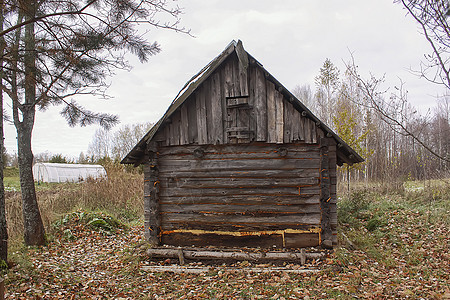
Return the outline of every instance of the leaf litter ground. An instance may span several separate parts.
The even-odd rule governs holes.
[[[244,271],[246,267],[257,265],[247,262],[235,264],[233,269],[220,265],[203,274],[153,273],[145,270],[144,266],[169,265],[177,262],[173,260],[151,261],[145,254],[142,225],[124,229],[119,229],[112,233],[96,231],[82,223],[71,229],[75,236],[70,240],[63,236],[57,237],[47,246],[27,249],[28,266],[24,266],[19,263],[12,268],[7,275],[6,298],[17,299],[224,299],[359,299],[393,299],[400,298],[423,299],[448,299],[450,295],[449,290],[449,249],[441,248],[449,244],[449,229],[437,226],[429,229],[434,232],[425,236],[423,243],[414,246],[423,255],[412,260],[402,250],[390,247],[391,241],[380,244],[380,251],[389,251],[393,261],[384,264],[362,251],[341,249],[323,261],[308,262],[306,266],[290,264],[284,266],[290,269],[301,268],[318,268],[320,272],[303,274],[292,274],[285,272],[256,273]],[[414,236],[422,234],[413,228],[405,228],[403,243],[413,243]],[[203,265],[195,261],[191,266]]]

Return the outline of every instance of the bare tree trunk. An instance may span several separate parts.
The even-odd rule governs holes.
[[[0,37],[0,149],[2,152],[0,156],[0,260],[7,262],[8,246],[8,237],[7,226],[6,213],[5,194],[3,178],[4,161],[3,160],[4,137],[3,124],[3,92],[2,88],[3,82],[3,61],[2,59],[5,47],[5,42],[4,37]],[[3,31],[3,13],[4,1],[0,0],[0,31]]]
[[[18,159],[20,174],[20,182],[23,206],[24,228],[24,240],[26,245],[41,245],[45,244],[45,235],[44,228],[37,201],[32,170],[33,159],[33,155],[31,147],[31,139],[35,116],[35,108],[34,104],[36,96],[36,61],[35,42],[34,23],[30,23],[25,26],[25,47],[26,51],[24,60],[25,66],[25,103],[21,106],[22,118],[22,122],[18,118],[18,113],[13,114],[17,132],[18,150]],[[26,19],[34,17],[35,5],[34,1],[29,0],[26,7],[27,11],[25,13]]]

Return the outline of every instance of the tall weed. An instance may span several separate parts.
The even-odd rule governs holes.
[[[90,179],[84,182],[78,183],[63,183],[46,185],[45,188],[37,188],[37,195],[42,219],[48,232],[51,228],[51,224],[63,215],[76,210],[81,209],[89,211],[103,211],[117,218],[122,221],[128,222],[139,219],[143,216],[143,175],[136,171],[127,171],[124,166],[116,164],[110,164],[105,167],[107,172],[108,177],[104,179],[94,180]],[[6,205],[9,239],[12,246],[19,244],[22,240],[23,232],[22,202],[20,192],[6,192]]]

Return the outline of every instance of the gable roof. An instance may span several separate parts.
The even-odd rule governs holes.
[[[247,52],[244,50],[241,40],[237,42],[233,40],[222,52],[186,83],[177,95],[165,113],[160,119],[122,160],[121,164],[133,164],[138,165],[142,162],[147,144],[151,141],[162,125],[186,100],[232,53],[236,53],[241,64],[248,64],[249,58],[253,61],[263,70],[267,77],[267,79],[279,87],[282,94],[290,100],[294,107],[306,117],[310,119],[321,127],[328,137],[332,137],[336,142],[337,146],[338,162],[339,166],[346,162],[351,165],[355,163],[359,163],[365,160],[325,124],[318,119],[310,110],[275,78],[255,59]]]

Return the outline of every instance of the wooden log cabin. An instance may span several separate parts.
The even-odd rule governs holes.
[[[321,245],[327,249],[337,244],[336,177],[336,165],[360,163],[364,160],[359,155],[321,121],[244,49],[241,41],[232,41],[225,50],[205,67],[187,83],[163,116],[121,162],[127,164],[144,165],[145,235],[151,245],[284,248],[297,248]]]

